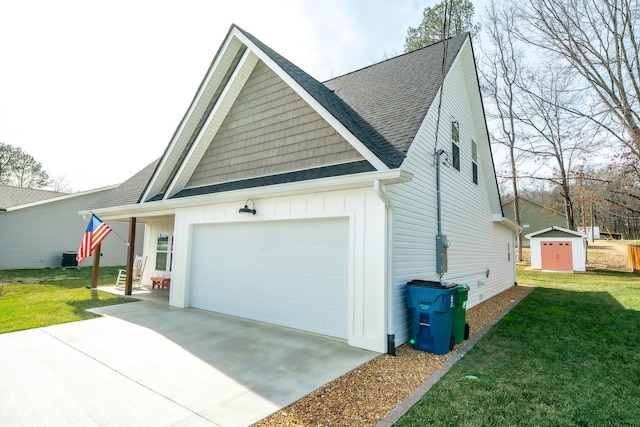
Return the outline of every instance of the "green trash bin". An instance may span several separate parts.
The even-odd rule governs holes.
[[[456,344],[460,343],[464,340],[468,339],[469,335],[469,326],[466,322],[466,305],[468,296],[469,286],[464,284],[458,284],[456,288],[455,305],[453,310],[452,329],[452,333]]]

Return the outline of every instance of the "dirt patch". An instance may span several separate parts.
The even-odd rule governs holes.
[[[434,373],[465,344],[461,343],[452,351],[445,355],[437,355],[415,350],[408,343],[396,348],[396,356],[382,355],[313,392],[300,400],[255,424],[260,427],[283,426],[371,426],[376,424]],[[467,317],[471,337],[506,310],[506,308],[531,289],[526,287],[516,286],[468,310]]]
[[[587,248],[587,268],[601,268],[624,269],[629,269],[628,264],[628,251],[626,242],[613,241],[598,241],[591,243],[590,241]]]

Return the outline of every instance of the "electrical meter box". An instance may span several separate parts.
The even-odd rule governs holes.
[[[440,235],[440,234],[436,236],[436,273],[446,273],[448,270],[448,257],[447,252],[449,244],[448,240],[446,235]]]

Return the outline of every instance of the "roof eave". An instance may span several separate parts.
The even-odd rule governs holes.
[[[523,229],[523,227],[518,224],[514,221],[500,214],[495,214],[493,220],[496,223],[514,232],[520,234]]]
[[[392,169],[392,170],[378,171],[293,182],[262,187],[255,187],[225,192],[148,202],[92,210],[104,220],[123,220],[132,217],[149,217],[173,215],[178,208],[193,207],[208,204],[213,204],[250,199],[285,196],[369,187],[373,187],[375,180],[387,185],[404,183],[413,180],[413,174],[400,169]],[[79,211],[80,215],[91,214],[90,210]]]

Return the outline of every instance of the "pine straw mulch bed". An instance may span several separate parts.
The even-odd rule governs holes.
[[[438,356],[413,349],[410,345],[404,344],[396,349],[396,356],[381,355],[318,389],[287,407],[254,424],[257,427],[287,426],[372,426],[378,423],[383,417],[412,393],[465,344],[464,341],[447,354]],[[470,326],[470,338],[501,314],[512,304],[532,289],[528,287],[515,286],[467,311],[467,322]]]

